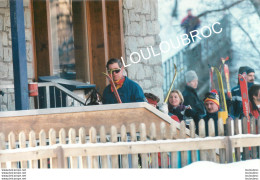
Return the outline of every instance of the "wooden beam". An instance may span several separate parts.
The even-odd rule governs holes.
[[[106,79],[102,73],[100,72],[104,72],[106,71],[105,64],[106,66],[105,55],[104,34],[103,24],[102,9],[102,2],[103,1],[100,0],[96,1],[88,1],[86,2],[87,12],[88,32],[89,44],[88,43],[90,59],[91,79],[91,83],[96,85],[97,87],[100,91],[102,93],[106,85]]]
[[[48,76],[51,74],[50,61],[49,42],[47,37],[48,37],[47,13],[47,10],[46,1],[38,0],[33,0],[33,5],[34,31],[36,58],[37,79],[40,76]]]

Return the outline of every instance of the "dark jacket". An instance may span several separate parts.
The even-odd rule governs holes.
[[[185,117],[190,117],[196,122],[198,122],[200,118],[199,114],[195,111],[192,109],[186,109],[188,108],[184,105],[179,105],[179,106],[175,108],[169,103],[168,102],[168,106],[169,114],[170,116],[175,115],[177,116],[180,121],[184,120],[187,118]]]
[[[213,113],[209,113],[207,112],[205,116],[203,118],[205,122],[206,137],[207,136],[209,135],[208,128],[208,123],[210,118],[212,118],[214,120],[215,132],[215,136],[218,136],[218,112]],[[197,129],[199,128],[198,124],[196,125]]]
[[[125,77],[125,79],[124,83],[122,87],[118,89],[118,92],[121,99],[122,103],[139,102],[145,102],[146,100],[142,88],[135,82],[131,80],[127,77]],[[113,104],[118,103],[113,92],[111,90],[111,85],[109,85],[104,89],[103,96],[103,101],[102,99],[103,104]]]
[[[184,105],[186,106],[190,105],[194,111],[199,112],[197,113],[201,115],[205,115],[205,113],[206,113],[203,101],[200,100],[195,89],[191,87],[186,85],[185,89],[182,94],[183,94],[184,100]]]
[[[232,105],[233,107],[231,113],[234,117],[235,118],[241,118],[243,114],[243,107],[241,94],[240,85],[235,86],[237,87],[232,88],[231,92],[232,94]],[[248,89],[254,84],[252,83],[247,83]]]

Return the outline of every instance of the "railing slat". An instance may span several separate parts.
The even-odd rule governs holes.
[[[195,128],[196,130],[195,124],[193,118],[190,122],[189,126],[190,132],[190,138],[195,138]],[[191,160],[192,162],[196,162],[197,160],[197,152],[195,151],[191,151]]]
[[[152,168],[158,168],[158,153],[151,153],[151,162]],[[156,140],[156,128],[155,123],[151,123],[150,128],[150,140]]]
[[[180,126],[180,139],[185,139],[186,137],[186,128],[185,121],[181,121]],[[181,151],[181,165],[182,167],[186,166],[188,162],[187,159],[187,152],[185,151]]]
[[[112,143],[116,143],[117,141],[117,128],[115,126],[111,126],[111,131],[110,133],[111,137],[111,141]],[[112,168],[119,168],[118,161],[118,155],[112,155],[111,158]]]
[[[256,134],[256,121],[254,116],[252,116],[250,121],[250,125],[251,129],[250,130],[251,134]],[[257,158],[257,147],[252,147],[252,158],[255,159]]]
[[[34,131],[30,131],[29,136],[29,147],[36,147],[36,135]],[[30,160],[29,163],[29,168],[38,168],[38,165],[37,160]]]
[[[89,130],[89,134],[90,138],[89,136],[90,140],[90,143],[97,143],[97,133],[95,128],[93,127],[92,126]],[[90,164],[90,168],[99,168],[98,157],[99,156],[91,156],[90,159],[91,160]]]
[[[173,168],[177,168],[178,166],[178,156],[177,152],[171,152],[171,167]],[[177,128],[175,124],[176,123],[172,123],[170,126],[170,137],[168,138],[172,139],[176,139],[178,138],[177,135]]]
[[[55,145],[56,143],[56,132],[52,127],[49,131],[49,144],[51,145]],[[50,167],[53,168],[58,168],[58,161],[57,157],[52,157],[54,158],[50,158]]]
[[[25,131],[23,131],[19,133],[19,144],[20,148],[26,148],[26,136],[24,132]],[[27,161],[21,161],[21,168],[27,168]]]
[[[224,133],[224,127],[222,118],[219,118],[218,121],[218,136],[224,136],[225,131]],[[219,155],[220,163],[225,163],[226,159],[225,149],[219,149]]]
[[[208,126],[209,133],[209,137],[215,137],[215,128],[214,121],[211,117],[211,119],[209,119]],[[208,160],[214,162],[216,162],[216,153],[215,149],[211,149],[213,150],[208,150]]]
[[[236,135],[240,134],[239,131],[239,121],[240,121],[237,117],[234,121],[234,135]],[[241,157],[240,148],[235,148],[235,157],[236,161],[240,161],[241,159]]]
[[[16,142],[15,138],[15,134],[12,132],[10,132],[8,136],[9,145],[9,149],[16,149],[16,147],[15,142]],[[7,164],[7,168],[17,168],[17,162],[8,162]]]
[[[40,146],[46,146],[46,134],[44,130],[41,130],[39,134],[39,142]],[[45,159],[40,159],[40,168],[48,168],[48,165],[47,158],[43,158]]]
[[[144,123],[141,123],[139,128],[140,132],[140,139],[141,141],[145,141],[147,140],[146,135],[146,127]],[[142,155],[141,153],[142,168],[148,168],[148,160],[147,153],[143,153]]]
[[[199,122],[199,137],[204,138],[206,137],[205,124],[205,122],[202,118]],[[207,161],[207,152],[204,150],[200,150],[200,160],[203,161]]]
[[[131,140],[132,142],[136,142],[137,141],[136,132],[136,127],[134,123],[130,124],[130,130]],[[138,168],[138,154],[132,154],[131,159],[132,157],[132,168]]]
[[[107,138],[106,138],[107,136],[105,128],[105,126],[101,126],[100,131],[100,141],[101,143],[105,143],[107,142]],[[108,168],[108,159],[106,154],[105,156],[101,156],[101,163],[102,161],[101,165],[101,168]]]
[[[246,126],[248,126],[247,122],[247,118],[245,117],[243,117],[242,122],[242,130],[243,134],[247,134],[248,132],[248,127]],[[243,160],[245,160],[249,159],[250,155],[249,154],[249,148],[247,147],[245,148],[243,148]]]
[[[161,152],[161,168],[167,168],[168,166],[168,157],[167,152]],[[166,140],[167,138],[166,124],[163,122],[160,124],[160,134],[161,132],[160,139],[162,140]]]
[[[125,125],[122,125],[121,128],[121,142],[127,142],[127,133]],[[122,155],[122,168],[129,168],[128,155]]]
[[[5,150],[6,149],[5,140],[5,135],[2,133],[0,133],[0,150]],[[0,168],[6,168],[6,163],[0,163]]]
[[[76,130],[74,128],[70,128],[69,131],[69,144],[76,144]],[[70,162],[71,168],[76,168],[78,167],[78,163],[77,161],[78,157],[71,156],[70,158]]]
[[[85,144],[86,142],[86,129],[83,127],[82,126],[79,130],[79,144]],[[87,158],[86,156],[80,156],[79,159],[79,168],[86,168],[88,167],[88,163]]]
[[[59,135],[59,143],[62,144],[66,144],[66,132],[64,128],[62,128],[61,130],[60,128]],[[68,157],[65,157],[64,160],[64,168],[68,168]]]

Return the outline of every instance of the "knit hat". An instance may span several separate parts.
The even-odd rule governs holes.
[[[249,67],[248,68],[246,72],[248,74],[252,72],[255,72],[254,69],[253,69]]]
[[[145,96],[149,104],[153,104],[157,106],[157,104],[160,100],[158,97],[151,93],[144,93]]]
[[[219,107],[219,96],[217,90],[214,89],[209,92],[205,94],[205,98],[203,99],[204,103],[208,101],[210,101],[214,103]]]
[[[247,66],[241,66],[239,69],[238,73],[241,74],[243,74],[245,71],[246,73],[249,67]]]
[[[195,71],[191,70],[192,71],[189,71],[185,74],[186,82],[187,83],[191,81],[196,79],[197,81],[198,77]]]

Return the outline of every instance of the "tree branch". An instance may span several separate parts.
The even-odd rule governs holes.
[[[259,0],[250,0],[250,1],[253,5],[255,8],[257,15],[258,13],[259,19],[260,17],[260,4]]]
[[[204,12],[198,15],[197,18],[199,18],[213,12],[217,12],[222,11],[229,9],[234,6],[244,1],[245,0],[241,0],[237,1],[229,5],[224,7],[225,8],[220,9],[210,10]]]
[[[246,35],[249,39],[250,42],[253,47],[259,55],[260,57],[260,52],[255,44],[252,39],[248,32],[246,31],[238,21],[229,10],[230,15],[233,17],[233,18],[238,26]]]

